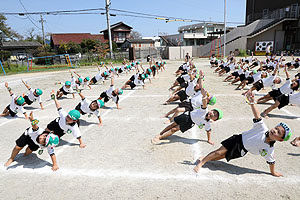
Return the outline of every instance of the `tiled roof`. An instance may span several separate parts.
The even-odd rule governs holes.
[[[32,48],[41,46],[42,45],[38,42],[34,41],[10,41],[6,42],[3,42],[2,47],[3,49],[18,48]]]
[[[103,35],[102,34],[98,34],[82,33],[60,33],[58,34],[51,34],[51,39],[54,45],[61,45],[59,44],[64,43],[73,42],[79,44],[85,39],[89,39],[98,40],[104,43],[105,42],[106,42]]]
[[[129,29],[132,29],[132,27],[122,22],[118,22],[118,23],[113,24],[110,26],[112,30],[113,29],[121,25],[127,26]],[[100,33],[107,31],[107,29],[100,31]]]

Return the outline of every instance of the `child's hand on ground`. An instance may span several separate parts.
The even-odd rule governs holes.
[[[284,176],[282,174],[278,172],[275,172],[271,174],[276,177],[279,177]]]
[[[81,148],[85,148],[87,146],[84,144],[80,144],[79,147]]]
[[[52,169],[51,167],[52,171],[56,171],[60,168],[56,165],[53,165]]]

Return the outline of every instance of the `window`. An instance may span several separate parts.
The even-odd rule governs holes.
[[[263,12],[263,17],[266,17],[268,15],[269,9],[264,9]]]
[[[118,32],[118,40],[120,41],[125,40],[125,32]]]
[[[214,27],[207,27],[207,31],[209,32],[213,32],[214,31]]]

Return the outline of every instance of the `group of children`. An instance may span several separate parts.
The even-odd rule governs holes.
[[[123,94],[123,89],[130,87],[132,89],[138,86],[144,86],[148,79],[151,84],[151,79],[157,74],[165,69],[166,62],[156,62],[152,59],[148,68],[144,68],[138,61],[134,61],[130,62],[124,59],[122,67],[115,67],[111,64],[111,68],[107,67],[103,61],[98,68],[98,72],[91,80],[89,76],[84,77],[75,72],[70,71],[71,79],[64,82],[54,83],[62,86],[55,92],[53,89],[50,94],[51,99],[54,101],[58,112],[58,117],[51,121],[44,129],[38,126],[39,120],[33,117],[33,112],[31,112],[28,117],[23,105],[30,105],[37,100],[40,105],[42,111],[44,109],[41,98],[43,92],[40,88],[32,89],[25,81],[21,80],[25,86],[29,90],[28,94],[18,95],[20,96],[15,95],[6,82],[5,85],[12,99],[9,105],[4,110],[0,116],[8,116],[15,117],[18,112],[22,112],[27,120],[28,118],[31,123],[31,127],[27,128],[23,134],[16,140],[16,144],[8,160],[5,164],[6,168],[13,162],[19,151],[27,145],[25,156],[40,148],[38,153],[41,154],[46,147],[53,163],[52,170],[56,171],[58,167],[55,154],[54,153],[54,147],[58,145],[60,138],[66,134],[71,134],[78,140],[80,148],[85,148],[86,146],[82,140],[80,128],[80,117],[86,114],[90,117],[93,113],[97,117],[99,122],[98,125],[102,126],[103,122],[100,113],[100,108],[104,107],[107,102],[111,100],[116,104],[116,108],[120,110],[119,101],[119,96]],[[86,86],[87,88],[92,89],[91,85],[95,84],[101,79],[103,84],[106,80],[111,79],[110,87],[106,90],[100,93],[100,95],[97,99],[91,100],[87,99],[82,93]],[[67,112],[62,108],[59,102],[59,98],[71,94],[75,99],[75,94],[79,95],[81,100],[75,107],[74,109]],[[114,83],[114,77],[123,73],[127,74],[131,72],[136,72],[121,88],[115,88]]]

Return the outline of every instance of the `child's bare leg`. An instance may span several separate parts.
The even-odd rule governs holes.
[[[1,117],[4,116],[8,116],[9,115],[9,111],[6,107],[4,110],[0,115]]]
[[[181,112],[185,112],[185,108],[182,108],[178,107],[175,112],[173,116],[169,119],[169,123],[173,121],[176,116],[179,116],[177,115]]]
[[[210,153],[205,157],[203,159],[199,159],[200,162],[195,166],[194,170],[196,173],[199,172],[202,167],[206,162],[210,161],[214,161],[219,160],[225,158],[225,157],[227,150],[224,146],[221,146],[220,148]]]
[[[244,88],[248,82],[249,81],[244,81],[243,80],[241,89],[245,89]]]
[[[163,116],[166,117],[167,117],[171,114],[175,112],[178,107],[177,107],[173,109]]]
[[[25,151],[24,157],[25,156],[27,156],[31,154],[32,153],[32,149],[31,151],[29,147],[27,147]]]
[[[272,98],[269,94],[265,96],[258,99],[257,102],[259,104],[265,103],[266,102],[272,99]]]
[[[11,156],[8,160],[4,165],[6,167],[7,167],[13,162],[15,158],[18,154],[20,150],[22,150],[23,147],[20,147],[16,145],[12,151]]]
[[[267,118],[268,113],[269,113],[275,109],[280,105],[280,102],[276,100],[274,104],[269,107],[261,113],[261,116]]]

